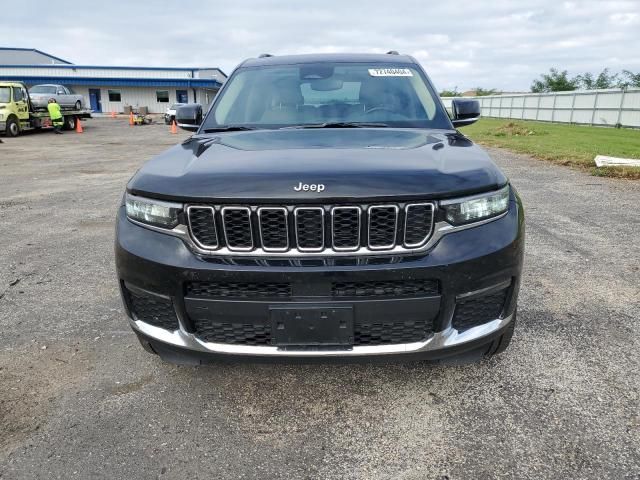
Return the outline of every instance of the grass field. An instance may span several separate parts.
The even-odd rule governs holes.
[[[593,175],[636,179],[640,179],[640,167],[611,167],[599,168],[595,167],[594,159],[597,154],[628,158],[640,158],[640,130],[607,128],[504,119],[484,118],[475,124],[461,129],[463,133],[482,145],[500,147],[516,152],[528,154],[537,158],[559,164],[590,170]]]

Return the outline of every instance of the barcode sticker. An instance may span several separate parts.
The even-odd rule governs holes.
[[[370,76],[378,77],[385,76],[390,76],[409,77],[413,76],[411,70],[407,68],[377,68],[373,69],[368,69]]]

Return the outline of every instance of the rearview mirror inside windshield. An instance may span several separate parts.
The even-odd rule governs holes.
[[[327,91],[340,90],[343,86],[343,81],[339,79],[329,79],[331,78],[326,79],[310,80],[310,88],[315,91]]]

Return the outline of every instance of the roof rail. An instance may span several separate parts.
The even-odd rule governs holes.
[[[386,54],[391,55],[399,55],[398,51],[394,50],[391,50],[386,53]]]
[[[264,54],[260,54],[258,58],[262,58],[273,57],[273,55],[268,53],[262,53]]]

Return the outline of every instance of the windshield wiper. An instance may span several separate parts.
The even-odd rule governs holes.
[[[317,128],[367,128],[376,127],[380,128],[389,127],[389,125],[384,123],[360,122],[324,122],[326,123],[312,124],[306,124],[296,125],[285,127],[280,128],[283,129],[308,129]]]
[[[255,130],[258,128],[253,127],[238,125],[230,125],[226,126],[213,127],[203,130],[203,133],[226,132],[231,131],[240,131]]]

